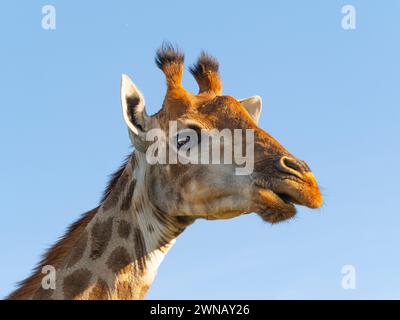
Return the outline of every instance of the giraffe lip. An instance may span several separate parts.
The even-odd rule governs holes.
[[[287,204],[294,203],[295,203],[294,199],[289,195],[284,193],[275,193],[280,199],[281,197],[281,200]]]
[[[294,198],[287,194],[286,193],[276,192],[272,190],[269,190],[273,193],[277,200],[287,208],[293,208],[294,210],[295,204],[300,204]]]
[[[257,187],[266,190],[268,190],[278,199],[283,203],[289,206],[299,205],[303,205],[301,201],[292,193],[294,192],[289,193],[289,191],[285,190],[287,188],[282,187],[282,184],[291,183],[288,181],[282,181],[282,183],[279,183],[279,186],[275,187],[270,186],[268,182],[263,179],[256,179],[254,182]]]

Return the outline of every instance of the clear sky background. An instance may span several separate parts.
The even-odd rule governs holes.
[[[400,121],[400,1],[249,1],[107,1],[7,1],[0,4],[0,144],[0,297],[7,295],[17,282],[28,275],[40,256],[80,214],[96,206],[110,174],[130,151],[130,144],[122,118],[119,97],[120,75],[127,72],[144,94],[150,114],[159,110],[165,91],[164,78],[154,63],[154,53],[163,40],[171,40],[185,51],[187,64],[194,62],[201,49],[206,49],[220,60],[225,93],[240,98],[257,94],[263,97],[264,107],[259,124],[300,158],[308,160],[325,194],[325,206],[315,211],[301,207],[296,219],[273,226],[265,223],[256,215],[249,215],[226,221],[198,221],[183,233],[160,267],[158,276],[147,297],[165,299],[215,298],[252,299],[400,298],[400,215],[398,189],[400,154],[399,145]],[[57,29],[49,32],[41,28],[41,7],[46,4],[55,5],[57,12]],[[357,11],[357,30],[346,31],[341,28],[341,7],[346,4],[353,4]],[[356,290],[344,290],[341,285],[343,265],[354,265],[356,272]],[[196,92],[195,81],[185,72],[184,85]]]

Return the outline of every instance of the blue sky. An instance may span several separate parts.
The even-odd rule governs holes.
[[[225,93],[240,98],[257,94],[263,97],[264,107],[259,124],[301,159],[308,160],[322,188],[326,199],[323,208],[316,211],[300,207],[298,216],[291,221],[272,226],[263,222],[254,214],[227,221],[198,221],[183,233],[160,267],[158,276],[148,295],[152,299],[230,298],[235,299],[321,299],[400,298],[400,280],[398,187],[400,152],[398,138],[400,134],[400,42],[400,3],[396,1],[229,1],[229,4],[218,1],[113,1],[108,3],[96,1],[7,1],[1,3],[0,35],[2,43],[0,53],[0,139],[1,145],[0,200],[0,297],[10,292],[15,282],[27,276],[45,248],[52,244],[81,213],[96,206],[108,178],[129,151],[129,141],[119,105],[120,74],[128,73],[144,94],[150,114],[159,110],[165,91],[164,78],[153,62],[156,48],[166,39],[176,43],[185,51],[187,65],[194,61],[201,49],[207,49],[220,60]],[[55,5],[57,12],[57,30],[47,32],[41,28],[41,7],[46,4]],[[344,4],[354,4],[357,15],[357,30],[343,30],[341,9]],[[356,290],[343,290],[341,268],[349,264],[356,268]],[[193,79],[186,72],[183,83],[193,92],[196,88]]]

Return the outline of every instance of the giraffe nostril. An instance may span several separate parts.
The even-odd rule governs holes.
[[[293,175],[301,179],[303,179],[303,174],[308,171],[307,168],[308,168],[303,162],[293,158],[285,156],[282,156],[277,163],[277,167],[280,171],[288,174]]]
[[[301,172],[302,170],[302,169],[300,164],[301,163],[292,158],[284,157],[282,159],[284,166],[295,170]]]

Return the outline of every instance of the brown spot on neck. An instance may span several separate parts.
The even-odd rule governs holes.
[[[119,223],[118,228],[118,233],[121,238],[126,239],[129,237],[131,230],[131,226],[127,221],[123,220],[122,219]]]
[[[71,267],[75,265],[82,257],[86,248],[88,240],[88,232],[85,230],[77,241],[74,246],[74,248],[70,256],[66,265],[67,267]]]
[[[125,248],[121,246],[120,246],[115,249],[114,250],[109,257],[106,263],[110,270],[111,270],[115,273],[117,273],[122,269],[129,265],[132,261],[132,260],[129,254]]]
[[[104,252],[111,238],[112,233],[113,217],[110,217],[104,222],[97,221],[93,226],[91,234],[91,250],[90,257],[95,260],[101,256]]]
[[[129,210],[131,207],[133,199],[133,196],[136,184],[136,180],[134,178],[130,183],[129,187],[125,196],[121,204],[121,205],[120,209],[123,211],[129,211]]]
[[[64,278],[63,285],[64,299],[68,300],[77,298],[76,297],[85,291],[89,285],[92,274],[88,269],[79,269]]]

